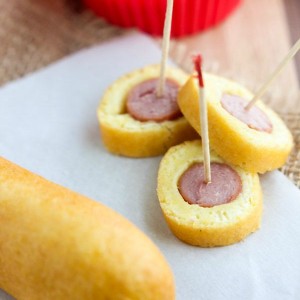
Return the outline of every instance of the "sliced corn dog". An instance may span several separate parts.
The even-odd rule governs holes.
[[[204,247],[224,246],[238,242],[259,228],[262,214],[262,194],[258,176],[256,173],[247,172],[238,167],[227,164],[213,152],[211,152],[211,161],[212,179],[210,184],[203,184],[203,170],[202,165],[203,159],[201,147],[201,142],[196,140],[172,147],[164,156],[159,167],[158,177],[157,192],[161,208],[169,227],[176,237],[189,244]]]
[[[273,170],[282,166],[285,162],[292,148],[293,142],[291,134],[283,122],[275,112],[265,106],[261,101],[257,101],[256,105],[247,112],[244,108],[253,96],[248,90],[239,84],[229,80],[209,74],[205,74],[206,91],[210,144],[212,149],[220,156],[230,163],[239,166],[248,171],[262,173]],[[193,127],[200,133],[198,95],[198,90],[197,81],[191,76],[179,92],[178,101],[179,106],[183,114]]]

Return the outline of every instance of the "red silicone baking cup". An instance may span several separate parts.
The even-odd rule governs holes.
[[[153,35],[162,35],[167,0],[84,0],[86,6],[90,8],[98,15],[102,17],[111,23],[123,27],[136,27],[143,31]],[[217,24],[226,18],[239,4],[241,0],[174,0],[172,27],[172,37],[178,37],[195,33],[206,29]]]

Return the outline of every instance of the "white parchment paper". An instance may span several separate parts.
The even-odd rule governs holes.
[[[177,299],[181,300],[206,299],[274,299],[300,299],[300,191],[278,171],[261,176],[264,195],[264,211],[261,229],[242,242],[232,246],[210,249],[203,249],[186,245],[175,238],[170,232],[163,218],[156,194],[156,180],[158,168],[161,157],[142,159],[132,159],[114,156],[106,152],[100,139],[96,114],[96,110],[102,94],[109,84],[125,73],[145,65],[160,62],[160,51],[150,39],[140,34],[133,33],[70,56],[40,71],[7,85],[0,90],[0,155],[48,179],[102,202],[125,216],[146,233],[162,251],[172,268],[176,279]],[[0,300],[12,298],[0,292]]]

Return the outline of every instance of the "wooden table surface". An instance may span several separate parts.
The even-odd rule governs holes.
[[[244,84],[254,92],[256,91],[286,54],[292,45],[300,36],[300,0],[243,0],[239,8],[224,22],[220,25],[203,33],[174,40],[171,45],[170,54],[171,58],[188,71],[193,70],[190,57],[193,53],[201,52],[205,60],[204,69],[233,79]],[[300,95],[299,91],[300,75],[300,52],[295,59],[289,63],[267,92],[263,99],[276,110],[282,112],[300,112]]]
[[[205,32],[173,41],[170,54],[171,58],[185,69],[191,71],[191,63],[190,54],[197,52],[201,52],[205,59],[204,68],[209,71],[232,78],[246,85],[254,92],[269,75],[291,46],[300,36],[300,0],[241,0],[241,4],[238,8],[225,22]],[[81,0],[9,0],[0,0],[0,41],[0,86],[45,66],[54,61],[80,49],[103,41],[110,37],[120,34],[125,31],[112,26],[97,18],[84,9],[80,10],[74,9]],[[282,74],[271,87],[263,99],[279,112],[300,112],[299,78],[300,68],[300,53],[295,60],[289,64]]]

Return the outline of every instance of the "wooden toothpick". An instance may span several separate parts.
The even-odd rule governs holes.
[[[300,39],[299,39],[290,50],[283,60],[281,62],[270,76],[268,79],[261,87],[252,99],[245,107],[246,110],[249,110],[255,103],[265,92],[269,86],[273,81],[280,73],[286,65],[295,55],[299,50],[300,48]]]
[[[164,25],[163,35],[162,48],[162,54],[160,68],[160,74],[156,93],[158,97],[160,97],[164,94],[165,82],[165,77],[167,61],[168,56],[170,39],[171,29],[172,18],[173,6],[173,0],[168,0],[167,3],[167,7]]]
[[[201,129],[202,147],[204,161],[205,183],[210,183],[211,181],[210,157],[209,142],[208,128],[207,107],[205,97],[204,85],[201,67],[202,60],[200,55],[196,55],[195,57],[194,55],[194,66],[198,76],[199,90],[199,104]]]

